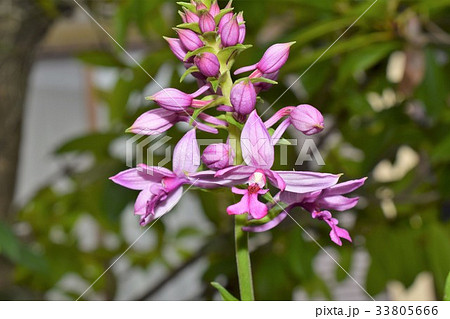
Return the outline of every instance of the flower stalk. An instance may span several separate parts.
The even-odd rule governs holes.
[[[330,210],[343,211],[354,207],[358,201],[357,197],[349,198],[344,195],[363,185],[365,178],[338,184],[341,174],[334,174],[287,170],[282,171],[274,170],[275,152],[274,146],[290,126],[308,136],[320,133],[324,128],[324,120],[320,111],[310,105],[287,106],[279,109],[273,116],[263,122],[256,107],[258,95],[275,85],[281,69],[289,57],[290,49],[294,42],[275,44],[269,47],[257,63],[232,71],[233,65],[239,53],[252,47],[245,44],[246,27],[243,13],[234,14],[231,1],[222,11],[216,1],[193,0],[179,3],[184,8],[179,13],[184,23],[174,28],[179,38],[165,38],[174,55],[184,64],[186,71],[181,77],[182,82],[188,75],[196,79],[199,89],[191,94],[172,88],[166,88],[148,98],[160,107],[143,113],[127,131],[134,134],[159,135],[172,128],[176,123],[184,122],[193,127],[178,142],[173,152],[172,169],[140,163],[137,167],[126,170],[110,178],[115,183],[140,192],[135,203],[134,211],[143,226],[167,213],[176,205],[183,195],[183,187],[187,185],[207,190],[225,188],[235,194],[241,195],[238,202],[227,207],[227,215],[235,215],[235,251],[241,301],[254,301],[254,294],[249,247],[249,232],[267,231],[283,221],[291,209],[298,207],[311,214],[312,219],[323,221],[331,228],[330,239],[338,245],[342,245],[342,239],[351,242],[350,234],[338,225]],[[201,154],[195,133],[199,130],[212,134],[225,130],[228,134],[228,141],[208,145]],[[224,300],[234,300],[233,296],[217,283]],[[232,74],[237,75],[251,71],[251,73],[238,79],[233,79]],[[219,115],[208,114],[214,107]],[[269,192],[274,189],[278,189],[276,195]]]

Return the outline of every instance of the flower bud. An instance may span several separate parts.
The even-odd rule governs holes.
[[[232,17],[228,22],[224,24],[220,32],[222,46],[225,47],[235,46],[238,43],[239,39],[239,25],[236,17]]]
[[[186,48],[184,47],[179,39],[173,38],[164,37],[164,38],[168,43],[171,50],[174,54],[179,60],[183,61],[185,56],[186,56],[187,52]]]
[[[242,81],[233,86],[231,91],[230,96],[231,103],[234,109],[234,111],[241,115],[246,115],[251,113],[255,109],[256,101],[256,92],[253,84],[249,81]]]
[[[139,117],[127,131],[135,134],[144,135],[157,135],[161,134],[171,128],[178,120],[178,113],[161,108],[157,108],[146,112]]]
[[[200,16],[199,25],[200,29],[203,33],[215,31],[216,26],[214,18],[210,13],[206,12],[205,12]]]
[[[207,8],[205,4],[201,2],[197,2],[196,6],[196,10],[199,11],[203,10],[207,10]]]
[[[244,44],[246,33],[246,27],[244,22],[243,13],[244,12],[240,12],[237,16],[237,21],[239,25],[239,36],[238,43],[242,44],[243,42]]]
[[[190,51],[193,51],[199,48],[204,46],[204,44],[199,37],[194,31],[187,29],[175,29],[180,39],[180,40],[184,47]]]
[[[211,5],[210,11],[209,12],[213,17],[217,16],[220,12],[220,8],[217,2],[217,0],[215,0]]]
[[[173,111],[181,111],[192,105],[193,97],[179,90],[172,88],[168,88],[163,90],[162,90],[147,99],[155,101],[159,105],[163,108]]]
[[[291,123],[295,128],[301,132],[306,135],[312,135],[318,133],[322,131],[324,127],[324,120],[322,115],[317,109],[310,105],[304,104],[296,107],[291,111],[290,115],[290,119]]]
[[[192,105],[196,103],[206,103],[206,101],[202,101],[194,100],[194,98],[202,94],[209,89],[209,85],[205,85],[195,92],[191,94],[188,94],[176,89],[172,88],[163,89],[152,96],[147,98],[148,100],[152,100],[162,107],[168,110],[177,112],[178,111],[182,111]]]
[[[219,170],[227,167],[233,164],[234,156],[235,158],[234,150],[227,144],[219,143],[221,144],[212,144],[206,147],[203,153],[201,158],[204,164],[210,169],[215,170]]]
[[[286,43],[276,44],[268,48],[259,62],[253,65],[248,66],[240,68],[234,72],[235,75],[243,73],[249,71],[256,70],[256,73],[252,75],[255,77],[259,77],[263,74],[268,74],[273,73],[279,71],[286,62],[289,56],[289,52],[290,48],[295,42]]]
[[[198,55],[194,58],[194,62],[195,64],[203,75],[207,77],[215,77],[219,74],[220,68],[220,64],[218,59],[216,55],[212,53],[206,52],[205,52]]]
[[[184,22],[187,23],[197,23],[199,22],[199,18],[198,15],[190,11],[185,8],[184,9],[184,18],[185,16]]]
[[[277,71],[281,69],[281,68],[286,62],[289,56],[290,47],[295,43],[293,42],[289,43],[285,43],[277,44],[273,45],[267,49],[262,58],[257,65],[257,69],[261,71],[261,73],[272,73]]]
[[[229,12],[223,16],[219,22],[218,28],[218,32],[221,33],[221,31],[224,25],[228,22],[233,18],[233,13]]]

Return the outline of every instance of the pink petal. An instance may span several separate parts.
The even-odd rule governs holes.
[[[179,176],[185,175],[187,173],[195,173],[200,165],[200,152],[199,147],[197,143],[196,136],[196,132],[194,128],[184,135],[182,139],[179,141],[174,150],[173,157],[173,171]]]
[[[255,109],[249,116],[241,134],[241,140],[242,154],[245,162],[250,166],[269,169],[272,167],[274,160],[274,149],[271,143],[270,136],[264,124],[256,112]]]
[[[324,189],[336,184],[340,176],[331,174],[301,171],[276,171],[279,175],[286,183],[286,191],[298,193],[306,193]]]
[[[241,199],[239,202],[233,205],[227,207],[227,213],[230,215],[238,215],[246,213],[248,213],[249,209],[248,196],[247,192]]]
[[[352,180],[342,183],[337,184],[333,186],[326,190],[324,195],[331,196],[335,195],[339,195],[349,193],[355,190],[363,185],[367,178],[367,177],[364,178],[356,180]]]
[[[258,198],[258,194],[250,194],[249,197],[249,201],[248,205],[249,209],[248,213],[254,218],[256,219],[260,219],[266,216],[268,212],[268,210],[267,205],[260,202],[259,202]]]
[[[149,167],[141,163],[137,168],[134,168],[123,171],[114,176],[109,178],[115,183],[130,189],[137,190],[142,190],[146,188],[149,184],[153,183],[158,182],[165,176],[173,176],[174,174],[170,171],[166,169],[162,169],[153,167]]]

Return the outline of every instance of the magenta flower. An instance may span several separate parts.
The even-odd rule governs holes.
[[[214,18],[210,13],[206,12],[202,13],[199,20],[199,25],[200,29],[203,33],[215,31],[216,26]]]
[[[290,47],[296,42],[292,42],[288,43],[275,44],[268,48],[259,62],[251,66],[243,67],[239,69],[234,72],[235,75],[243,73],[249,71],[256,70],[258,74],[254,74],[254,77],[259,77],[263,74],[268,74],[273,73],[279,71],[286,62],[289,56]]]
[[[203,153],[201,158],[203,163],[209,168],[213,170],[219,170],[227,167],[233,164],[234,156],[235,158],[235,153],[233,149],[228,144],[221,143],[217,144],[212,144],[206,147]]]
[[[227,47],[234,46],[238,43],[240,31],[239,30],[239,25],[236,17],[232,17],[229,21],[225,23],[221,29],[219,31],[221,39],[221,43],[223,47]]]
[[[235,189],[233,191],[249,195],[245,199],[252,200],[248,207],[255,210],[242,210],[246,207],[244,202],[237,206],[233,206],[232,210],[227,210],[229,214],[239,214],[248,213],[254,218],[260,218],[267,213],[267,209],[254,202],[257,195],[263,193],[262,189],[266,184],[266,176],[272,185],[283,191],[296,192],[300,193],[316,191],[332,186],[338,181],[340,175],[324,174],[320,173],[287,171],[275,171],[271,170],[274,160],[274,148],[269,134],[263,123],[254,110],[250,115],[241,133],[241,140],[242,156],[247,166],[242,165],[234,166],[218,171],[215,176],[220,179],[224,179],[241,184],[248,183],[247,190],[239,190]]]
[[[188,29],[180,29],[174,28],[177,33],[183,46],[190,51],[193,51],[199,48],[204,46],[204,44],[197,34],[193,31]]]
[[[220,68],[220,64],[218,59],[216,55],[212,53],[206,52],[205,52],[198,55],[194,58],[194,62],[202,74],[206,77],[215,77],[219,74]]]
[[[313,218],[325,221],[332,228],[330,235],[332,241],[339,245],[343,245],[339,238],[343,238],[352,241],[347,231],[336,226],[338,223],[336,219],[332,218],[331,214],[328,210],[344,211],[353,208],[358,203],[359,197],[349,198],[341,195],[352,192],[364,184],[366,178],[353,180],[338,184],[319,190],[311,192],[291,192],[287,191],[281,192],[275,196],[276,199],[288,205],[277,217],[265,224],[257,226],[244,227],[244,230],[254,232],[262,232],[273,228],[283,221],[288,215],[289,211],[296,207],[301,207],[311,213]]]
[[[174,54],[180,61],[184,61],[184,59],[187,53],[188,52],[179,39],[173,38],[164,37],[164,38],[168,43],[171,50]]]
[[[177,89],[171,88],[164,89],[149,97],[147,97],[148,100],[152,100],[162,107],[168,110],[173,111],[181,111],[191,106],[196,107],[200,107],[208,104],[208,102],[194,99],[199,96],[209,89],[209,85],[205,85],[195,92],[191,94],[187,94]]]
[[[162,216],[171,210],[179,201],[183,193],[182,185],[189,184],[204,188],[213,188],[227,185],[226,181],[218,181],[213,178],[215,172],[209,171],[196,173],[200,163],[200,153],[195,135],[195,128],[185,134],[175,147],[173,155],[173,171],[160,167],[154,166],[150,167],[144,164],[139,164],[137,168],[129,169],[122,172],[110,178],[114,182],[127,188],[141,191],[136,200],[134,208],[135,214],[141,216],[140,223],[143,227],[153,220]]]
[[[241,81],[233,86],[231,91],[230,96],[231,103],[234,109],[234,111],[241,115],[247,115],[251,113],[255,108],[257,95],[253,84],[249,81]]]

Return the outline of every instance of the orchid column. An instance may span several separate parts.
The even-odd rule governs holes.
[[[267,231],[283,221],[295,207],[301,207],[315,219],[325,221],[331,228],[330,237],[337,245],[342,245],[341,239],[351,240],[349,233],[344,229],[337,226],[338,222],[329,210],[343,211],[354,207],[359,199],[341,196],[363,186],[364,179],[337,184],[341,175],[300,171],[276,171],[272,169],[274,162],[274,147],[290,125],[306,135],[319,134],[324,128],[323,115],[311,105],[287,106],[279,109],[272,117],[263,122],[256,110],[257,95],[275,85],[280,70],[286,62],[293,42],[276,44],[269,47],[257,63],[235,70],[234,75],[250,72],[247,76],[234,80],[232,76],[232,67],[238,54],[252,46],[244,44],[246,29],[243,13],[235,14],[231,2],[223,9],[210,0],[191,0],[191,2],[179,2],[182,8],[179,12],[183,22],[174,29],[178,38],[165,38],[171,50],[187,69],[180,81],[191,75],[196,79],[199,87],[194,93],[186,93],[173,88],[164,89],[148,98],[159,106],[141,115],[126,132],[143,135],[162,135],[178,122],[186,122],[192,127],[176,145],[173,155],[172,170],[140,164],[135,168],[128,169],[111,178],[115,182],[125,187],[141,191],[135,203],[135,214],[140,216],[141,225],[145,225],[169,212],[183,196],[183,187],[196,187],[209,190],[223,188],[243,197],[225,210],[227,214],[235,216],[235,244],[240,293],[240,300],[254,300],[253,286],[248,243],[249,232]],[[216,135],[221,130],[228,131],[228,139],[222,143],[208,145],[202,155],[196,140],[196,129]],[[214,283],[225,300],[235,300],[233,296],[218,284]],[[269,184],[278,190],[275,194],[270,194]],[[279,125],[270,134],[268,130],[281,121]],[[202,161],[206,169],[199,172]],[[212,109],[216,110],[215,115],[210,114]]]

